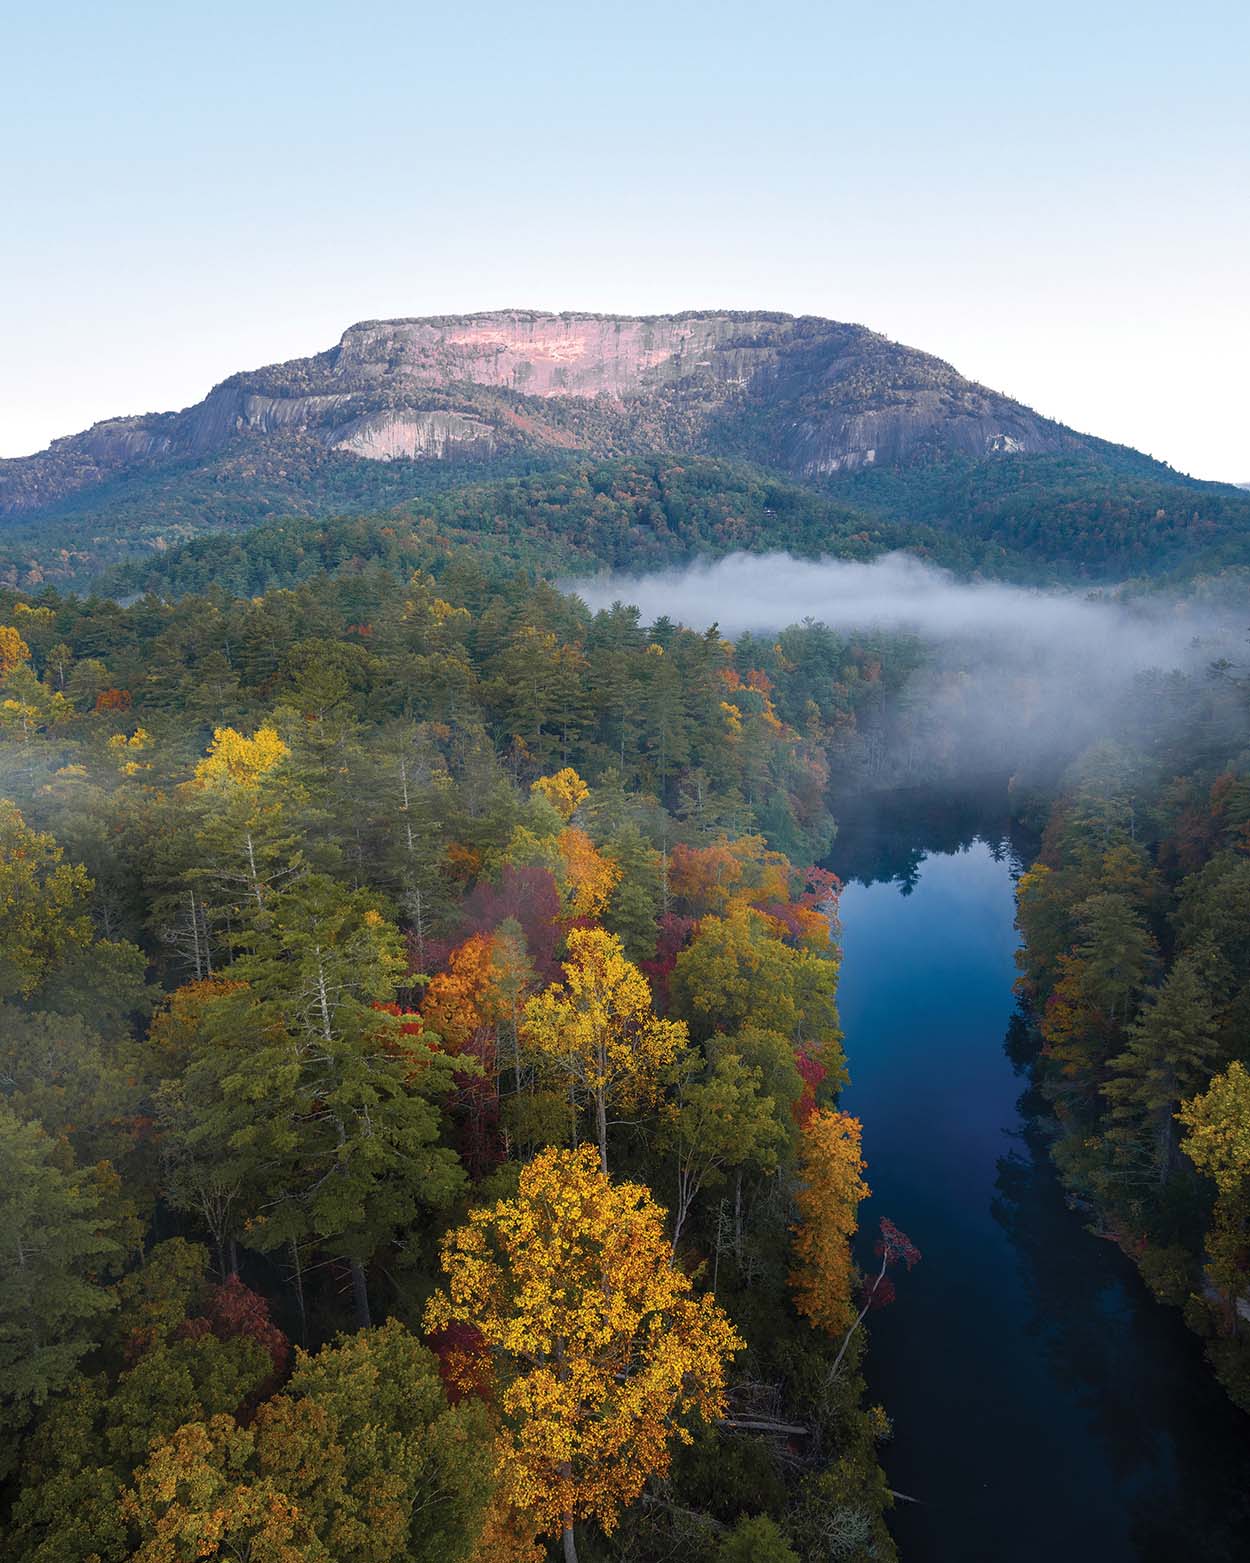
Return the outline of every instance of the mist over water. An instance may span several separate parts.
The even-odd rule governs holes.
[[[768,632],[811,618],[841,632],[879,629],[913,633],[927,640],[998,644],[1052,655],[1068,650],[1110,658],[1120,667],[1176,666],[1192,660],[1192,641],[1222,629],[1215,617],[1176,601],[1124,603],[1107,591],[1085,593],[1024,588],[995,582],[967,582],[905,553],[893,553],[869,562],[800,559],[785,553],[735,555],[644,575],[612,574],[565,583],[597,611],[619,600],[638,606],[646,623],[664,616],[698,629],[715,622],[730,637],[746,632]]]
[[[924,646],[923,664],[900,694],[896,709],[908,712],[905,744],[916,772],[953,774],[1067,756],[1089,743],[1124,731],[1127,723],[1149,721],[1157,730],[1186,716],[1195,677],[1203,683],[1213,661],[1243,658],[1249,613],[1177,597],[1122,598],[1114,592],[1031,589],[997,582],[963,581],[908,554],[894,553],[866,563],[738,553],[718,560],[645,575],[614,574],[564,583],[596,611],[621,601],[637,606],[646,625],[664,617],[700,631],[715,623],[725,635],[768,634],[808,622],[850,639],[885,634],[913,637]]]

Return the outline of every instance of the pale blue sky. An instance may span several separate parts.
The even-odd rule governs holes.
[[[1250,481],[1250,4],[1245,0],[1087,0],[1021,8],[989,3],[656,3],[416,4],[199,4],[10,2],[0,9],[0,154],[6,237],[0,252],[0,454],[21,454],[104,416],[187,405],[229,372],[323,349],[356,319],[517,306],[645,312],[697,307],[775,308],[857,321],[945,357],[970,374],[1080,428],[1132,443],[1199,475]]]

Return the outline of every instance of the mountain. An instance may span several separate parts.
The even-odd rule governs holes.
[[[312,451],[380,462],[402,458],[480,462],[523,452],[576,450],[602,456],[664,449],[743,457],[806,478],[925,456],[1055,452],[1087,448],[1088,440],[967,379],[940,361],[857,326],[775,314],[693,313],[649,318],[519,311],[365,323],[351,327],[333,350],[232,377],[183,412],[111,419],[61,440],[39,455],[0,462],[0,514],[13,515],[48,505],[118,474],[187,459],[207,461],[238,442],[261,447],[304,442]]]
[[[907,542],[907,524],[972,540],[976,568],[997,568],[1011,551],[1102,572],[1150,570],[1154,552],[1170,566],[1197,540],[1208,546],[1250,530],[1245,497],[1230,485],[1199,484],[1139,453],[1080,434],[961,376],[946,363],[858,326],[772,313],[701,312],[641,317],[508,310],[474,315],[366,322],[349,328],[335,347],[311,357],[234,375],[184,411],[107,420],[29,457],[0,461],[0,584],[82,584],[127,556],[157,554],[207,532],[244,529],[283,519],[390,513],[449,489],[614,461],[731,462],[754,471],[737,489],[755,495],[767,474],[825,492],[839,533],[849,512]],[[741,516],[744,530],[768,538],[768,511]],[[733,534],[733,515],[710,524],[714,535]]]

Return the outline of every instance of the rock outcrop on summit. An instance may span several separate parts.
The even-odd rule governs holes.
[[[211,458],[232,449],[298,450],[302,461],[338,456],[371,461],[417,460],[480,463],[511,454],[582,451],[597,456],[627,456],[654,450],[741,458],[801,478],[825,477],[870,466],[1080,450],[1090,443],[1083,437],[960,375],[946,363],[856,325],[771,313],[709,311],[645,317],[507,310],[474,315],[364,322],[348,329],[336,347],[308,358],[234,375],[182,412],[112,419],[61,440],[37,455],[0,462],[0,516],[29,513],[127,473]]]

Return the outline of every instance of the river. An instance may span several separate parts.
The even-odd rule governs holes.
[[[898,1504],[890,1520],[905,1563],[1243,1563],[1250,1558],[1250,1419],[1232,1407],[1206,1370],[1198,1343],[1175,1312],[1154,1302],[1127,1260],[1068,1207],[1047,1158],[1042,1131],[1004,1045],[1014,1013],[1013,880],[1021,864],[1000,820],[974,808],[933,809],[905,799],[886,819],[847,819],[830,865],[847,879],[841,905],[843,961],[840,1004],[852,1081],[843,1104],[862,1118],[871,1195],[861,1212],[861,1264],[870,1265],[877,1220],[888,1215],[922,1250],[922,1263],[897,1277],[897,1301],[871,1316],[868,1386],[893,1419],[894,1435],[882,1453],[891,1486],[919,1501]]]

